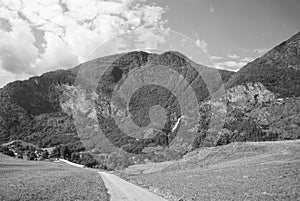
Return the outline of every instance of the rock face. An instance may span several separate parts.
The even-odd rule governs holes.
[[[194,142],[194,147],[209,146],[215,146],[227,144],[236,141],[254,141],[277,140],[281,140],[300,139],[300,129],[299,125],[300,119],[300,105],[299,98],[294,98],[276,99],[275,95],[260,83],[247,83],[244,85],[240,85],[227,90],[225,94],[219,99],[212,99],[203,103],[200,108],[200,117],[199,132]]]
[[[238,107],[242,108],[246,111],[251,110],[253,107],[267,103],[273,102],[275,99],[276,101],[275,96],[273,93],[266,89],[266,87],[262,84],[257,82],[255,83],[248,83],[244,85],[240,85],[232,88],[228,90],[223,98],[225,101],[233,104]]]
[[[212,99],[203,103],[200,109],[200,117],[199,132],[194,142],[194,147],[205,146],[214,146],[229,143],[233,141],[252,141],[275,140],[300,139],[300,115],[299,111],[300,81],[300,32],[280,44],[261,57],[248,64],[241,69],[225,84],[226,92],[220,99]]]
[[[238,71],[237,74],[232,77],[226,85],[228,89],[235,86],[250,82],[259,82],[263,84],[269,90],[273,92],[276,96],[283,97],[300,96],[300,32],[299,32],[287,40],[283,42],[271,50],[261,57],[249,63]]]

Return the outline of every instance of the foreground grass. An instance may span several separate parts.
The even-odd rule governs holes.
[[[10,201],[14,200],[23,201],[58,200],[71,201],[78,200],[87,201],[91,200],[104,201],[108,201],[109,197],[103,182],[100,176],[96,171],[92,171],[85,169],[73,167],[66,164],[50,162],[25,161],[20,159],[16,159],[0,154],[0,201]]]
[[[144,187],[161,193],[171,200],[250,200],[299,200],[300,178],[299,172],[300,166],[300,141],[289,141],[285,142],[240,143],[238,143],[219,147],[209,148],[192,152],[183,159],[179,160],[159,171],[145,174],[138,174],[138,169],[135,174],[131,171],[122,173],[122,176]]]

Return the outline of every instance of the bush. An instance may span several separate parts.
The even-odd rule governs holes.
[[[7,148],[8,147],[2,147],[0,151],[1,152],[6,155],[13,157],[15,157],[15,153]]]
[[[112,153],[108,155],[107,159],[105,160],[105,164],[108,169],[123,169],[129,166],[134,164],[133,157],[134,155],[128,153],[124,151],[120,150],[121,151],[112,152]]]
[[[89,153],[83,153],[81,158],[80,161],[81,159],[81,164],[87,167],[92,167],[90,168],[94,167],[99,164],[97,160]]]
[[[232,142],[232,139],[233,133],[227,129],[222,129],[218,132],[218,136],[217,139],[215,143],[216,146],[219,146],[228,144]]]
[[[30,160],[35,160],[37,157],[33,150],[30,150],[27,154],[27,159]]]
[[[47,159],[49,158],[49,154],[47,150],[43,151],[43,152],[41,156],[42,160]]]

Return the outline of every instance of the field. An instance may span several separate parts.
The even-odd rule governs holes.
[[[63,163],[30,161],[12,158],[5,155],[0,154],[0,178],[1,182],[0,187],[0,201],[11,201],[15,200],[22,201],[34,201],[49,200],[62,201],[87,200],[108,201],[109,197],[103,182],[99,174],[95,171],[73,167]]]
[[[158,164],[156,173],[154,170],[155,164],[152,164],[150,173],[147,173],[144,165],[131,167],[120,173],[122,177],[151,190],[162,194],[170,200],[235,200],[300,200],[300,183],[299,176],[300,162],[300,140],[296,141],[245,143],[235,143],[224,146],[203,149],[195,151],[187,155],[182,159],[171,163]]]

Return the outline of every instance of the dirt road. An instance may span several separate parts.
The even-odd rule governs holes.
[[[108,191],[111,196],[111,201],[167,201],[167,200],[144,189],[126,181],[122,179],[115,175],[110,174],[105,172],[99,172],[105,184],[105,185],[108,189]]]

